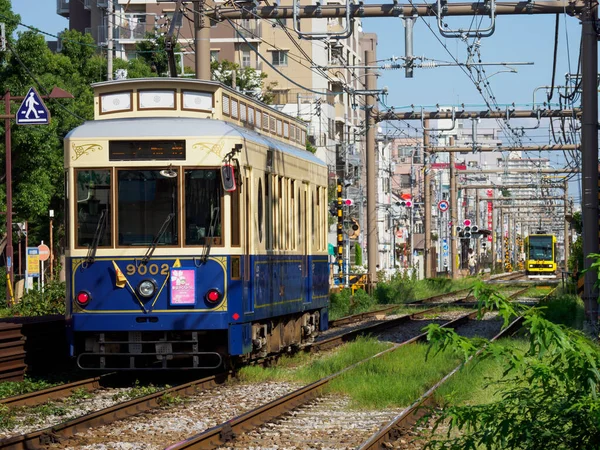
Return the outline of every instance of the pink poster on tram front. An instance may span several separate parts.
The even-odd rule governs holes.
[[[171,299],[170,303],[173,305],[195,305],[195,269],[172,269],[171,272],[170,284],[171,290]]]

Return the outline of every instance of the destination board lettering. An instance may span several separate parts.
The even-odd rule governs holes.
[[[142,161],[165,160],[185,160],[186,155],[185,140],[179,140],[175,141],[109,141],[109,161]]]

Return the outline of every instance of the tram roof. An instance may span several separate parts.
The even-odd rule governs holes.
[[[153,138],[160,138],[171,137],[175,138],[190,137],[213,137],[238,136],[243,139],[274,148],[280,151],[316,164],[325,165],[323,161],[310,152],[303,150],[237,125],[220,120],[195,118],[172,118],[159,117],[155,118],[139,118],[111,119],[99,121],[88,121],[68,133],[65,138],[72,139],[89,139],[94,138],[147,140]]]

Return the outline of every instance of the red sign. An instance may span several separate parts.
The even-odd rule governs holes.
[[[492,202],[487,202],[487,225],[489,230],[492,230],[492,234],[493,232],[493,207]],[[490,242],[494,241],[492,235],[488,235],[487,240]],[[491,190],[487,192],[491,192]]]
[[[50,251],[48,246],[44,244],[42,244],[38,246],[39,254],[39,259],[40,261],[44,261],[48,260],[50,255]]]
[[[446,169],[450,168],[449,163],[434,163],[430,165],[432,169]],[[455,163],[455,168],[458,170],[466,170],[467,168],[465,163],[459,164],[461,163]]]

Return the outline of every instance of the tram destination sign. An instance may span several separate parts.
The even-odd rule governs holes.
[[[185,160],[186,154],[185,140],[163,141],[151,140],[153,141],[109,141],[109,161],[142,161],[165,160]]]

